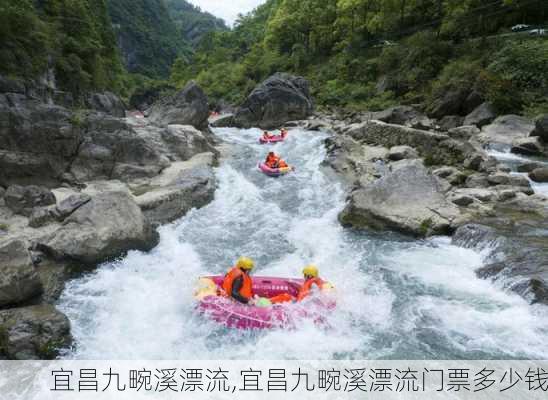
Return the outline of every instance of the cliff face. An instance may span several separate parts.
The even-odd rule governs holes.
[[[212,31],[218,31],[227,30],[228,28],[223,20],[214,16],[207,12],[202,11],[200,8],[193,5],[184,0],[166,0],[166,4],[170,15],[179,30],[182,37],[194,47],[198,44],[206,34]]]
[[[208,13],[204,13],[198,8],[183,0],[108,0],[109,11],[125,65],[128,71],[154,77],[167,77],[171,66],[178,56],[188,57],[204,35],[211,31],[227,29],[223,21]]]
[[[108,7],[123,59],[129,72],[138,73],[154,77],[164,77],[168,75],[172,63],[179,54],[190,51],[188,44],[183,41],[179,40],[178,30],[170,16],[163,0],[108,0]]]

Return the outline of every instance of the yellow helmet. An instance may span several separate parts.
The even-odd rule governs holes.
[[[302,272],[303,272],[303,275],[312,277],[316,278],[317,276],[318,278],[319,272],[318,268],[314,265],[313,266],[312,264],[305,267],[304,268]]]
[[[242,269],[245,270],[251,270],[253,269],[255,265],[253,260],[251,258],[245,257],[240,257],[237,262],[236,265],[237,267]]]

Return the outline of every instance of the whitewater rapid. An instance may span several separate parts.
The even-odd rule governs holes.
[[[295,173],[277,179],[266,177],[257,170],[257,161],[264,158],[269,148],[257,143],[259,130],[227,129],[215,129],[216,135],[230,146],[230,153],[217,169],[218,188],[213,202],[160,229],[161,243],[149,253],[133,251],[118,261],[104,264],[96,271],[68,283],[58,305],[71,321],[76,346],[63,356],[70,359],[460,359],[548,358],[548,307],[528,305],[523,299],[475,276],[474,270],[483,264],[483,254],[452,246],[448,237],[422,241],[410,240],[394,234],[378,234],[345,230],[338,223],[337,216],[345,203],[345,191],[335,176],[322,167],[325,154],[323,133],[293,130],[286,142],[274,145],[274,149],[297,168]],[[306,322],[296,330],[246,331],[226,330],[195,313],[192,294],[196,278],[202,275],[224,273],[241,254],[256,260],[256,275],[297,277],[304,265],[312,262],[319,265],[322,276],[335,284],[339,294],[338,308],[329,318],[330,328],[322,328]]]

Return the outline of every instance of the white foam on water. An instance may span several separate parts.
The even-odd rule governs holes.
[[[149,253],[131,252],[121,260],[101,266],[96,272],[68,283],[58,306],[71,320],[76,346],[66,357],[80,359],[317,359],[350,358],[462,358],[479,349],[495,359],[513,356],[545,357],[546,351],[538,348],[548,337],[547,318],[543,307],[529,307],[524,300],[476,277],[473,271],[482,264],[482,254],[452,246],[444,239],[412,242],[399,240],[391,235],[372,235],[344,230],[336,220],[345,203],[345,194],[341,186],[322,172],[320,165],[325,156],[323,133],[292,130],[286,142],[268,146],[258,145],[259,129],[241,130],[225,128],[214,131],[234,147],[233,156],[217,169],[218,189],[212,203],[161,229],[160,245]],[[323,327],[304,320],[293,330],[251,331],[228,330],[196,314],[192,293],[196,279],[202,275],[224,273],[241,254],[253,257],[257,263],[255,274],[297,277],[305,264],[319,264],[322,276],[337,287],[338,304]],[[257,163],[273,148],[296,168],[296,172],[280,178],[268,178],[257,170]]]

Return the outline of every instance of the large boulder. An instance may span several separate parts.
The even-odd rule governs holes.
[[[462,115],[463,104],[466,100],[468,96],[469,92],[466,90],[458,89],[456,90],[448,91],[438,98],[434,100],[430,108],[430,115],[437,119],[442,118],[448,115]]]
[[[52,234],[38,240],[37,248],[56,260],[71,260],[87,265],[95,265],[99,263],[119,256],[132,249],[149,250],[158,243],[158,234],[152,227],[130,195],[125,192],[108,192],[96,195],[88,202],[80,207],[66,219],[61,227]]]
[[[216,184],[215,176],[212,169],[215,157],[212,153],[203,153],[186,162],[176,162],[150,183],[153,189],[137,197],[136,201],[147,218],[154,224],[165,224],[173,221],[183,216],[193,208],[201,208],[213,200]]]
[[[418,154],[417,154],[416,150],[409,146],[395,146],[390,149],[388,155],[388,159],[392,161],[398,161],[406,159],[411,159],[418,158]]]
[[[174,94],[161,99],[152,106],[148,116],[150,121],[156,125],[165,126],[173,124],[180,125],[190,125],[200,129],[207,127],[209,114],[209,106],[207,97],[203,91],[196,82],[191,81],[181,90]]]
[[[234,120],[234,114],[229,113],[229,114],[220,115],[220,116],[211,119],[210,121],[210,125],[215,128],[233,127],[235,123]]]
[[[543,146],[538,137],[523,137],[525,138],[520,138],[513,140],[512,145],[511,152],[514,153],[528,155],[543,155]]]
[[[161,139],[165,142],[171,153],[177,156],[177,159],[184,161],[188,160],[198,153],[211,152],[214,150],[207,137],[202,132],[191,126],[179,125],[169,125],[167,128],[161,131]]]
[[[20,303],[40,295],[42,288],[38,275],[34,266],[28,249],[28,245],[25,241],[16,239],[0,245],[0,307]]]
[[[3,355],[7,359],[19,360],[40,359],[54,359],[59,355],[59,350],[70,346],[72,339],[70,332],[70,323],[67,317],[50,305],[37,305],[0,311],[0,359]]]
[[[39,186],[31,185],[27,186],[11,185],[7,190],[4,196],[5,203],[7,207],[17,214],[28,216],[30,215],[35,207],[39,207],[51,205],[56,203],[56,199],[53,193],[49,189]]]
[[[540,116],[536,119],[535,124],[535,128],[533,132],[530,134],[533,136],[538,136],[543,142],[548,143],[548,114],[547,114]]]
[[[453,221],[460,215],[457,207],[446,199],[443,184],[435,177],[418,161],[413,161],[389,174],[366,186],[353,191],[350,196],[349,203],[340,215],[340,219],[343,224],[359,228],[369,228],[377,230],[392,230],[420,237],[438,234],[449,234],[452,229]]]
[[[102,93],[92,93],[87,96],[85,100],[86,106],[91,109],[105,113],[111,115],[115,117],[124,118],[125,116],[125,106],[118,96],[110,92],[106,92]]]
[[[310,95],[308,82],[304,78],[284,73],[277,73],[267,79],[255,88],[238,110],[234,118],[236,126],[246,128],[257,126],[266,129],[273,129],[279,127],[288,121],[305,119],[313,110],[313,102]]]
[[[544,183],[548,182],[548,167],[543,167],[545,168],[538,168],[529,173],[529,177],[535,182]]]
[[[163,92],[175,92],[175,87],[167,84],[162,84],[153,87],[137,88],[132,95],[129,100],[129,106],[133,109],[138,110],[144,112],[150,108],[153,104],[159,100]]]
[[[492,122],[497,116],[496,111],[492,104],[487,101],[479,106],[466,116],[463,125],[475,125],[481,128],[482,127]]]
[[[491,143],[511,144],[513,140],[529,136],[535,127],[532,121],[523,117],[515,115],[505,115],[497,118],[490,124],[483,127],[480,136],[482,140]]]

